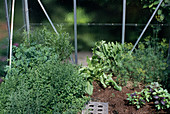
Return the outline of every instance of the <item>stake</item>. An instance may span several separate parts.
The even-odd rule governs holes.
[[[13,33],[13,28],[14,14],[14,10],[15,4],[15,0],[13,0],[12,7],[12,11],[11,24],[11,28],[10,41],[10,51],[9,64],[10,68],[11,68],[12,54],[12,47]]]
[[[10,40],[10,29],[9,18],[8,9],[7,0],[5,0],[5,7],[6,15],[7,25],[9,38]]]
[[[24,0],[24,4],[25,8],[24,6],[25,11],[24,15],[25,13],[25,17],[26,29],[28,37],[29,39],[29,33],[30,29],[29,22],[29,14],[28,5],[28,1],[26,0]]]
[[[47,13],[40,0],[38,0],[39,3],[42,9],[50,23],[57,35],[59,35],[59,34],[56,29],[51,20]]]
[[[122,24],[123,22],[122,27],[122,44],[124,44],[125,38],[125,20],[126,16],[125,18],[126,14],[126,0],[123,0],[123,15]]]
[[[3,1],[5,2],[5,6],[6,18],[8,31],[8,37],[9,35],[8,42],[8,48],[7,52],[8,58],[9,56],[9,49],[10,35],[10,27],[9,16],[8,9],[7,0]]]
[[[77,17],[76,4],[76,0],[72,1],[74,2],[74,30],[75,44],[75,64],[78,64],[77,49]]]

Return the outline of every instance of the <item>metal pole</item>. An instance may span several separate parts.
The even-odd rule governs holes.
[[[123,15],[122,24],[123,22],[122,27],[122,44],[124,44],[125,38],[125,25],[126,11],[126,0],[123,0]]]
[[[29,22],[29,14],[28,5],[28,1],[26,0],[24,0],[24,4],[25,12],[25,17],[26,29],[28,37],[29,39],[29,33],[30,29]]]
[[[8,40],[8,44],[7,55],[9,59],[9,49],[10,35],[10,27],[9,16],[8,7],[7,0],[5,0],[5,6],[6,18],[7,22],[8,34],[8,38],[9,36]]]
[[[73,0],[74,4],[74,30],[75,44],[75,63],[78,64],[77,50],[77,17],[76,4],[76,0]]]
[[[7,0],[5,0],[5,7],[6,15],[7,25],[9,38],[10,40],[10,25],[9,22],[10,24],[9,20],[9,16],[8,9]]]
[[[24,26],[26,25],[26,21],[25,18],[26,20],[25,13],[25,4],[24,6],[25,1],[23,0],[22,1],[22,6],[23,14],[23,18]],[[25,29],[26,29],[26,28],[25,27]]]
[[[163,1],[164,0],[161,0],[154,12],[149,20],[147,24],[140,35],[133,48],[131,51],[131,54],[135,48],[143,35],[149,25],[153,18],[160,6]]]
[[[11,23],[11,28],[10,32],[11,30],[10,39],[10,51],[9,64],[10,69],[11,68],[12,54],[12,46],[13,32],[13,28],[14,14],[14,10],[15,4],[15,0],[13,0],[12,6],[12,10]]]
[[[40,0],[38,0],[39,3],[46,16],[50,23],[57,35],[59,35],[59,34],[56,29],[51,20],[47,13]]]

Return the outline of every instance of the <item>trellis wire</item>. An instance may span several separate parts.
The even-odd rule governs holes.
[[[122,26],[122,24],[120,23],[87,23],[81,24],[81,23],[76,25],[80,26],[82,25],[85,26]],[[144,26],[147,24],[143,24],[131,23],[126,23],[125,26],[134,26],[138,27],[140,26]],[[37,26],[50,25],[48,23],[30,23],[31,26]],[[170,26],[170,24],[151,24],[148,26],[154,26],[152,25],[157,26]],[[52,23],[55,25],[61,24],[64,25],[73,25],[70,23]]]

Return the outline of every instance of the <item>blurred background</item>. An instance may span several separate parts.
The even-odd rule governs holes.
[[[123,4],[123,0],[77,0],[77,26],[78,32],[77,30],[78,36],[78,51],[91,51],[91,49],[94,45],[96,41],[104,40],[109,41],[116,41],[121,42],[122,32],[122,22]],[[144,2],[140,2],[143,0],[127,0],[126,7],[126,19],[125,42],[130,42],[134,43],[137,39],[148,21],[154,10],[148,7],[144,8]],[[57,26],[57,24],[62,25],[65,30],[70,34],[72,39],[71,41],[74,46],[74,30],[73,23],[74,25],[73,10],[73,0],[41,0],[53,23]],[[163,15],[163,20],[160,15],[155,16],[150,25],[146,31],[142,39],[148,36],[155,37],[155,31],[158,38],[165,38],[168,40],[170,37],[170,23],[169,6],[165,7],[167,8],[162,8],[161,12]],[[8,57],[8,34],[6,21],[5,10],[5,5],[4,0],[0,0],[0,76],[4,75],[3,68],[7,64],[6,60]],[[38,28],[42,28],[40,27],[46,26],[52,29],[37,0],[28,0],[29,13],[30,25],[31,29]],[[22,0],[17,0],[15,4],[14,31],[14,39],[13,44],[19,44],[22,40],[22,33],[25,29],[23,10],[22,4]],[[11,4],[12,0],[7,0],[9,10],[9,14],[11,14]]]

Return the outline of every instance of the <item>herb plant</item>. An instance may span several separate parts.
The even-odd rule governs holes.
[[[25,32],[24,36],[25,34],[24,46],[30,47],[28,46],[34,46],[38,44],[41,44],[42,47],[47,47],[52,49],[51,52],[58,54],[60,59],[63,60],[67,59],[71,54],[73,50],[73,48],[70,42],[69,42],[71,38],[70,39],[70,35],[67,32],[63,31],[63,30],[62,26],[59,26],[59,35],[56,35],[56,33],[51,31],[44,27],[43,29],[35,29],[34,31],[30,32],[29,36],[29,40],[27,37],[27,35]]]
[[[1,98],[0,105],[0,112],[3,113],[58,113],[66,113],[70,112],[74,113],[79,112],[84,105],[88,100],[88,99],[89,98],[84,96],[85,92],[85,81],[84,81],[82,76],[79,75],[78,71],[72,64],[64,63],[63,63],[59,61],[57,56],[52,56],[51,58],[44,63],[41,63],[31,68],[30,66],[25,72],[18,75],[17,70],[13,69],[12,70],[8,72],[8,77],[0,86],[0,92],[1,90],[0,97]]]
[[[137,110],[138,109],[142,107],[146,102],[143,97],[140,96],[140,92],[135,92],[133,93],[127,93],[128,97],[127,99],[129,102],[129,104],[134,105],[136,105]]]
[[[141,92],[137,92],[130,94],[132,93],[127,93],[128,97],[127,99],[129,102],[129,104],[136,105],[136,106],[138,109],[147,102],[153,102],[155,106],[158,110],[162,109],[166,109],[170,108],[170,95],[167,90],[162,88],[160,84],[158,82],[155,82],[151,83],[152,84],[146,86]]]
[[[64,61],[68,57],[70,53],[71,49],[68,39],[61,35],[63,37],[51,35],[49,31],[45,30],[46,31],[42,30],[42,34],[38,33],[37,40],[33,41],[31,36],[29,40],[27,40],[18,47],[15,46],[13,49],[13,56],[11,68],[7,68],[7,74],[4,80],[0,85],[0,113],[14,113],[18,114],[23,113],[60,113],[62,114],[75,113],[79,112],[84,105],[90,98],[84,96],[85,94],[85,87],[86,87],[84,78],[79,74],[77,67]],[[65,49],[70,48],[67,50]]]

